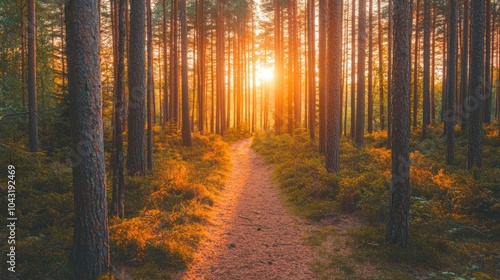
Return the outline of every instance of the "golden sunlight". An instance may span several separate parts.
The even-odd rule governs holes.
[[[274,69],[269,67],[265,68],[262,68],[260,66],[257,70],[257,76],[259,80],[266,81],[266,82],[269,81],[273,80],[274,76]]]

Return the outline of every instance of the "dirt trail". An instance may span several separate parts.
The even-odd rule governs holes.
[[[201,245],[194,261],[182,278],[183,279],[293,279],[314,279],[315,277],[309,267],[313,256],[312,249],[303,242],[304,233],[300,228],[300,221],[292,217],[284,207],[280,199],[277,186],[272,182],[272,170],[259,155],[250,149],[251,139],[246,139],[232,144],[231,153],[234,169],[223,191],[220,201],[215,207],[215,215],[207,229],[207,238]]]

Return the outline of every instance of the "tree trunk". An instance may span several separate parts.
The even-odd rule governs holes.
[[[483,115],[483,123],[489,124],[491,121],[491,78],[492,74],[490,70],[491,60],[491,4],[491,0],[486,0],[486,5],[485,40],[485,60],[484,64],[485,68],[484,70],[485,74],[484,81]]]
[[[457,57],[457,4],[456,0],[449,0],[449,17],[448,40],[448,57],[447,61],[448,65],[447,70],[448,71],[447,76],[447,109],[444,115],[445,120],[448,124],[446,126],[446,143],[447,147],[446,154],[446,160],[447,164],[452,165],[455,163],[455,159],[454,155],[455,151],[455,105],[456,79]]]
[[[114,150],[113,175],[112,214],[122,218],[124,217],[124,194],[125,186],[124,163],[123,132],[123,115],[124,109],[123,107],[125,87],[124,81],[125,69],[124,63],[125,51],[125,23],[124,19],[125,7],[125,0],[114,0],[118,2],[118,35],[117,33],[118,44],[116,78],[117,78],[116,85],[114,112],[115,120],[114,124],[113,137],[115,152]]]
[[[37,96],[36,73],[36,43],[37,39],[36,24],[36,0],[29,0],[28,3],[28,76],[27,74],[28,82],[28,92],[29,114],[29,146],[31,152],[38,152],[38,127]]]
[[[225,73],[224,64],[225,57],[224,50],[224,41],[225,37],[224,26],[224,4],[222,0],[217,0],[217,8],[216,31],[216,69],[217,73],[216,76],[217,80],[216,84],[217,96],[217,108],[216,129],[216,133],[223,135],[225,128],[225,97],[224,74]]]
[[[68,65],[68,81],[70,102],[72,142],[72,150],[76,161],[73,163],[74,211],[75,215],[73,245],[71,256],[71,263],[74,279],[96,279],[107,271],[109,267],[109,245],[107,223],[106,183],[102,113],[101,76],[99,41],[99,18],[97,0],[82,0],[80,1],[69,1],[66,5],[66,34]]]
[[[418,100],[419,100],[418,93],[418,70],[419,48],[419,38],[420,40],[419,33],[420,35],[419,28],[420,5],[420,0],[417,0],[416,8],[415,13],[415,44],[414,53],[413,82],[413,127],[416,128],[417,126],[417,122]]]
[[[180,0],[180,13],[181,35],[181,58],[182,62],[181,66],[182,78],[182,140],[183,146],[192,146],[191,135],[190,123],[189,116],[189,107],[188,84],[188,73],[187,38],[187,13],[186,0]]]
[[[368,59],[368,121],[368,133],[372,133],[373,131],[373,76],[372,78],[373,72],[373,56],[372,52],[373,48],[373,28],[372,24],[373,20],[373,0],[369,0],[369,19],[368,24],[369,36]]]
[[[328,46],[327,51],[327,63],[328,75],[326,75],[327,94],[326,115],[327,119],[326,124],[326,145],[325,149],[326,163],[326,169],[330,172],[340,172],[340,146],[341,126],[338,120],[341,116],[342,72],[342,21],[343,17],[342,12],[342,0],[335,0],[329,2],[327,10],[327,18],[328,30],[327,42]]]
[[[308,82],[308,122],[309,134],[311,141],[315,141],[315,133],[316,103],[316,79],[315,70],[316,66],[315,53],[315,0],[307,0],[308,22]]]
[[[392,97],[392,106],[393,112],[392,123],[393,127],[392,132],[392,178],[389,217],[386,230],[386,238],[389,243],[394,244],[398,243],[402,248],[407,247],[409,238],[409,219],[410,197],[409,187],[410,187],[409,173],[410,169],[409,151],[410,121],[409,108],[410,104],[410,64],[411,54],[410,50],[411,46],[410,40],[411,36],[411,23],[410,0],[394,0],[394,11],[393,15],[394,25],[394,54],[393,58],[394,66],[392,78],[392,89],[394,94]]]
[[[350,97],[351,105],[351,121],[350,134],[351,138],[355,139],[356,113],[356,108],[355,91],[356,87],[355,83],[356,73],[355,69],[356,65],[356,55],[355,51],[356,43],[356,30],[355,17],[356,13],[355,10],[355,6],[356,0],[351,2],[352,7],[351,22],[351,82],[350,80],[351,86],[351,99]]]
[[[383,63],[383,47],[382,42],[383,32],[381,20],[381,5],[380,0],[377,0],[377,7],[378,39],[379,64],[378,69],[379,81],[379,99],[380,105],[379,103],[380,125],[380,129],[383,130],[385,129],[385,124],[384,91],[384,86]]]
[[[147,62],[147,162],[147,170],[152,171],[153,169],[153,136],[154,114],[154,82],[153,59],[153,34],[151,6],[151,0],[147,0],[147,57],[148,55]]]
[[[355,142],[358,147],[362,147],[364,138],[365,116],[365,70],[366,36],[366,0],[359,0],[358,27],[358,56],[357,67],[358,65],[357,74],[357,89],[356,120],[356,124],[355,129],[356,133],[355,138]]]
[[[388,138],[387,147],[390,148],[392,143],[392,88],[393,84],[392,83],[392,75],[393,49],[392,51],[393,45],[393,15],[394,11],[393,6],[393,1],[389,0],[389,4],[388,23],[389,27],[388,36],[388,82],[387,101],[388,100],[387,106],[388,128]]]
[[[145,0],[131,0],[130,15],[130,40],[129,44],[130,48],[128,71],[129,79],[129,101],[128,124],[128,146],[127,169],[131,175],[139,173],[144,176],[146,172],[145,145],[145,133],[144,129],[145,119],[144,109],[145,89]]]
[[[423,112],[422,133],[424,138],[426,137],[427,127],[430,123],[430,104],[429,99],[430,91],[429,93],[430,85],[430,0],[424,0],[424,28],[423,49],[424,55],[423,68]]]
[[[327,65],[326,66],[327,52],[326,46],[327,40],[327,34],[328,30],[326,25],[327,25],[327,0],[319,0],[319,14],[318,55],[319,89],[319,150],[323,155],[326,151],[326,143],[327,139],[326,128],[326,111],[327,101],[326,103],[327,95]]]
[[[199,3],[198,24],[198,55],[197,53],[198,61],[198,117],[198,127],[200,134],[204,135],[205,108],[205,33],[204,10],[204,1],[202,0]]]
[[[170,118],[172,126],[177,130],[179,119],[179,102],[178,79],[178,23],[177,19],[178,15],[178,0],[172,0],[171,21],[171,39],[170,46],[171,54],[171,59],[170,63],[171,67],[170,76],[171,88],[170,93],[171,101],[170,107],[171,116]]]
[[[484,19],[485,5],[484,1],[471,1],[471,37],[469,89],[469,96],[465,103],[468,106],[467,111],[469,115],[467,162],[467,169],[472,169],[474,166],[481,167],[481,156],[483,129],[482,128],[482,102],[484,86],[483,84],[484,70],[484,30],[485,24]]]
[[[162,36],[164,49],[163,50],[163,78],[164,82],[163,87],[163,121],[166,126],[169,121],[169,116],[170,114],[169,105],[168,84],[172,82],[169,78],[168,67],[167,39],[167,0],[163,0],[163,20],[162,25],[163,23]]]

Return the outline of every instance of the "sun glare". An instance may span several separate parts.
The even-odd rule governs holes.
[[[261,68],[257,70],[257,76],[260,80],[265,81],[269,81],[273,80],[274,76],[274,69],[272,68]]]

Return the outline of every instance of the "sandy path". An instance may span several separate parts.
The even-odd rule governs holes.
[[[260,156],[250,149],[251,139],[247,139],[232,144],[231,153],[234,169],[223,191],[220,201],[215,207],[215,214],[211,224],[207,226],[207,238],[201,245],[194,261],[182,278],[187,279],[315,279],[314,275],[309,268],[313,255],[312,249],[303,243],[303,233],[298,226],[300,222],[292,218],[281,202],[277,188],[272,181],[272,170],[263,160]]]

